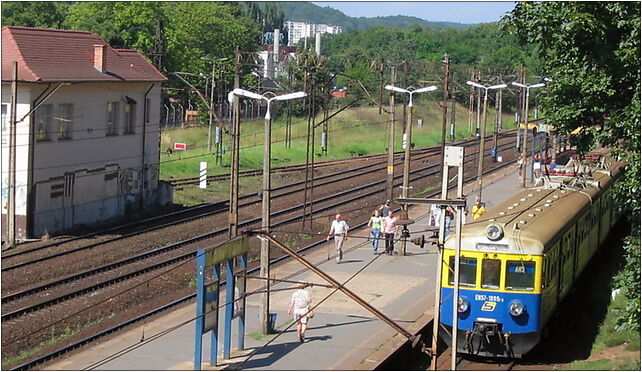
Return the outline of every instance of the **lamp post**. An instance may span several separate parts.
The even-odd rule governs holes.
[[[402,198],[408,198],[409,180],[410,153],[411,143],[412,119],[412,109],[413,105],[412,102],[413,94],[427,92],[437,90],[437,86],[432,86],[416,89],[410,87],[407,89],[400,88],[392,85],[387,85],[383,88],[390,91],[409,94],[408,108],[409,108],[408,112],[405,132],[406,142],[404,157],[404,167],[402,189]],[[406,239],[402,239],[402,255],[405,255],[406,249]],[[408,205],[404,203],[403,208],[406,213],[408,212]]]
[[[513,82],[510,84],[526,89],[526,94],[524,116],[524,128],[523,137],[522,158],[523,166],[521,178],[521,186],[525,187],[526,174],[527,164],[526,160],[527,154],[526,148],[527,146],[528,124],[529,97],[530,88],[537,88],[545,86],[545,83],[539,83],[531,85],[527,85],[516,82]]]
[[[271,143],[271,124],[270,105],[272,101],[283,101],[306,97],[308,95],[304,92],[296,92],[277,96],[270,92],[268,92],[263,95],[237,88],[230,92],[235,95],[256,100],[263,100],[267,102],[267,106],[264,123],[264,154],[263,171],[262,194],[262,230],[267,231],[270,226],[270,197],[271,181],[270,177]],[[269,280],[266,280],[266,291],[260,294],[259,324],[260,323],[262,334],[268,334],[269,330],[268,326],[269,312]],[[261,240],[260,267],[260,276],[264,278],[269,278],[269,240]],[[270,98],[266,97],[265,94],[271,94],[275,96]]]
[[[214,58],[200,57],[201,60],[207,61],[211,61],[212,63],[211,87],[210,100],[209,121],[208,128],[208,153],[211,152],[211,132],[213,120],[214,100],[215,76],[215,66],[216,62],[219,62],[228,60],[228,57],[220,58]],[[217,143],[217,159],[218,157],[218,145]]]
[[[480,135],[480,140],[478,160],[478,172],[477,176],[478,188],[478,193],[477,197],[481,202],[482,194],[482,183],[483,163],[485,136],[487,120],[487,108],[488,90],[493,90],[506,88],[508,86],[505,84],[501,84],[490,86],[479,84],[475,82],[471,81],[467,81],[467,84],[485,90],[483,112],[483,118],[484,116],[483,124]]]

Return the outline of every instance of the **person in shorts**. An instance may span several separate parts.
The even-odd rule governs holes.
[[[288,315],[293,315],[297,326],[297,337],[302,344],[305,339],[305,332],[307,327],[308,317],[307,315],[310,309],[311,301],[311,295],[305,288],[309,285],[305,284],[301,284],[298,289],[292,295],[288,311]]]

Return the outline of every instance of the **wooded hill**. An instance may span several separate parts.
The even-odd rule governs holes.
[[[363,31],[375,27],[385,27],[405,29],[413,25],[436,30],[441,30],[449,27],[457,29],[461,29],[471,26],[467,24],[448,22],[432,22],[417,17],[405,16],[365,17],[351,17],[346,15],[340,11],[330,7],[323,7],[307,2],[296,2],[278,2],[277,4],[283,9],[286,20],[325,24],[337,25],[342,27],[344,32],[355,31]]]

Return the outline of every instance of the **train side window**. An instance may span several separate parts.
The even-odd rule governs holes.
[[[500,285],[501,260],[493,259],[482,259],[482,272],[481,287],[487,289],[499,289]]]
[[[476,279],[477,259],[475,258],[460,257],[460,285],[466,287],[476,287]],[[454,286],[454,267],[455,257],[451,255],[449,265],[450,268],[449,273],[449,284]]]
[[[533,291],[534,287],[535,271],[535,262],[512,261],[508,261],[506,268],[506,290]]]

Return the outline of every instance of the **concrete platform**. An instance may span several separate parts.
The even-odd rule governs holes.
[[[315,317],[310,321],[305,344],[298,343],[294,326],[280,335],[258,335],[258,296],[249,296],[247,302],[245,350],[234,350],[232,360],[218,360],[218,366],[209,366],[209,336],[204,336],[203,370],[237,369],[282,370],[338,370],[371,369],[404,341],[404,337],[339,291],[332,294],[333,289],[314,287],[310,290],[314,304],[329,296],[315,311]],[[306,259],[342,283],[357,271],[368,265],[364,270],[347,283],[347,287],[412,333],[432,318],[435,285],[436,247],[428,244],[423,250],[409,242],[406,256],[372,255],[367,229],[351,230],[351,236],[344,246],[347,251],[341,264],[326,260],[326,248],[334,252],[333,242],[305,255]],[[194,355],[194,323],[195,307],[192,303],[161,318],[138,326],[132,330],[47,367],[48,370],[192,370]],[[516,176],[516,167],[510,167],[484,179],[484,199],[489,211],[519,191],[519,182]],[[293,260],[272,269],[274,277],[279,278],[296,273],[291,279],[326,284],[323,280]],[[271,294],[271,311],[277,313],[277,330],[283,330],[292,323],[292,318],[286,314],[292,291],[280,291]],[[409,227],[413,238],[426,230],[428,205],[411,207],[410,217],[417,222]],[[470,207],[474,201],[473,184],[465,189]],[[262,285],[258,280],[248,279],[248,290],[254,290]],[[219,345],[222,356],[222,328]],[[233,346],[239,335],[233,334]],[[291,285],[278,284],[273,289]],[[381,241],[379,252],[385,246]],[[233,327],[235,333],[237,328],[235,320]],[[394,247],[399,250],[400,242]],[[248,358],[256,350],[256,354]]]

